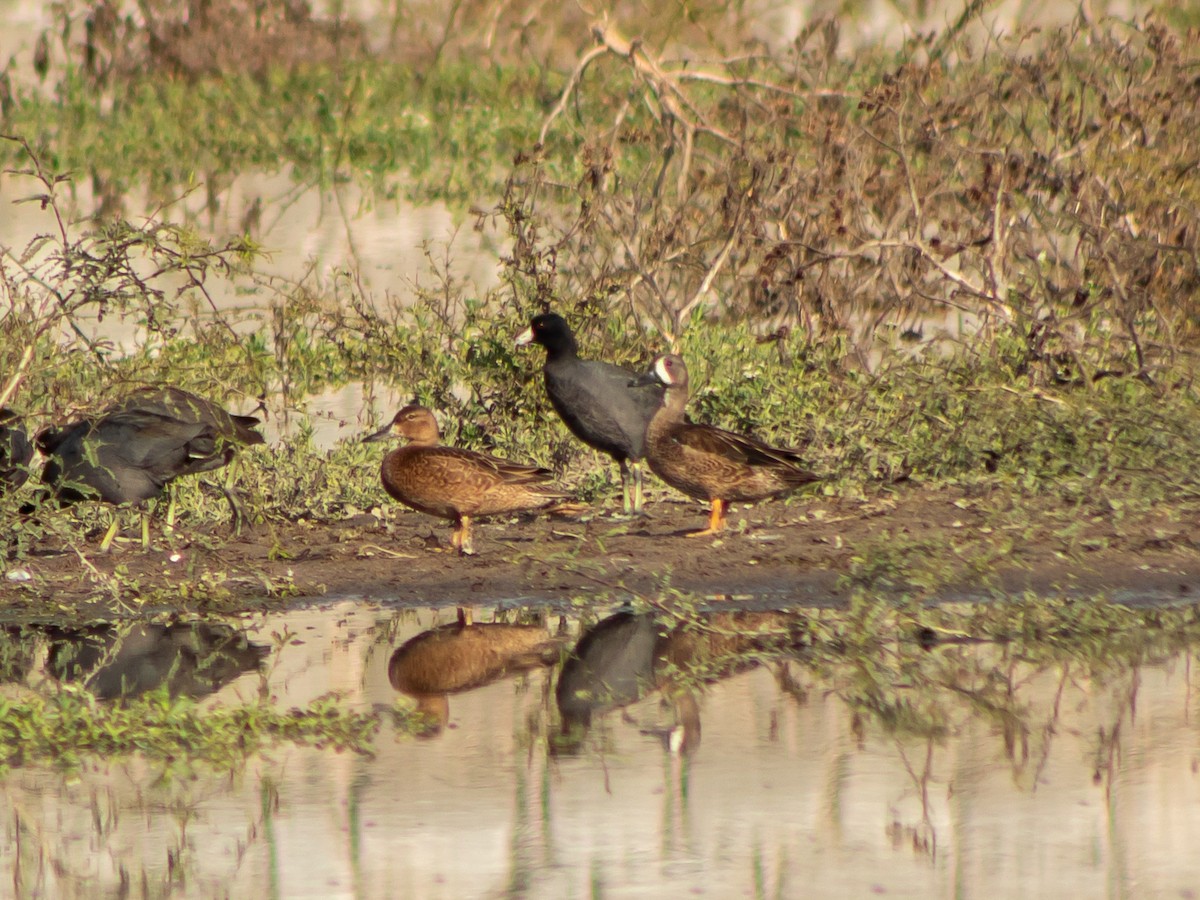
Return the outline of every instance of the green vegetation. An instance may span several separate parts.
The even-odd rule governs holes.
[[[14,108],[4,129],[30,138],[42,151],[45,163],[55,170],[98,178],[111,193],[122,194],[148,187],[152,197],[167,199],[200,181],[221,184],[246,169],[289,170],[300,182],[327,187],[340,179],[355,178],[386,193],[397,191],[397,175],[404,176],[404,191],[414,200],[444,199],[463,206],[478,201],[480,187],[502,181],[507,160],[502,148],[522,145],[540,123],[536,73],[517,69],[483,74],[472,68],[440,69],[436,83],[422,84],[407,66],[364,60],[345,68],[278,73],[265,82],[238,75],[196,83],[146,76],[123,87],[120,103],[101,107],[95,87],[73,71],[62,82],[52,104],[32,98]],[[9,165],[25,163],[10,147],[1,158]]]
[[[54,217],[51,232],[0,247],[0,402],[24,415],[31,430],[95,409],[133,385],[173,383],[239,411],[303,412],[312,395],[354,382],[413,398],[438,411],[447,442],[552,466],[587,502],[618,492],[612,466],[574,441],[550,410],[540,383],[541,352],[512,346],[531,314],[553,307],[571,320],[587,354],[641,369],[657,351],[675,348],[689,360],[694,418],[804,449],[827,497],[872,503],[875,512],[838,574],[853,598],[843,609],[789,609],[749,624],[669,585],[637,600],[686,637],[656,684],[672,700],[758,662],[802,703],[807,691],[833,692],[855,712],[855,727],[934,743],[974,716],[991,722],[1008,747],[1038,741],[1023,691],[1031,677],[1130,674],[1200,643],[1200,611],[1003,594],[997,573],[1037,541],[1072,561],[1136,535],[1127,544],[1195,555],[1191,524],[1200,513],[1200,45],[1183,8],[1129,22],[1081,15],[1068,26],[984,38],[989,3],[969,2],[958,21],[892,45],[851,47],[835,19],[814,20],[784,46],[761,42],[747,4],[584,4],[547,13],[531,0],[392,4],[394,19],[369,36],[367,25],[311,17],[302,3],[145,0],[119,20],[102,0],[56,4],[39,86],[0,73],[0,161],[6,202],[40,203]],[[168,684],[186,667],[172,661],[163,685],[124,700],[104,701],[91,675],[30,677],[44,638],[0,628],[0,775],[12,767],[54,763],[70,773],[98,759],[147,759],[163,775],[236,771],[252,756],[291,744],[370,754],[381,731],[420,737],[438,730],[402,700],[387,708],[347,709],[344,697],[281,711],[265,696],[219,707]],[[456,275],[458,261],[428,251],[408,297],[379,297],[353,271],[269,277],[248,209],[242,233],[213,238],[197,220],[170,221],[158,205],[204,191],[206,213],[227,203],[229,185],[245,172],[285,173],[298,193],[355,186],[363,207],[403,198],[503,234],[499,283],[479,288]],[[111,511],[86,505],[25,516],[34,485],[0,494],[3,571],[80,561],[92,598],[37,581],[0,584],[5,615],[86,630],[96,618],[140,625],[164,608],[212,615],[292,602],[292,575],[205,569],[196,552],[157,556],[140,573],[95,565],[95,534]],[[319,448],[303,419],[284,441],[246,449],[230,469],[272,563],[303,551],[277,537],[287,527],[317,535],[384,501],[373,474],[379,449],[351,441]],[[531,570],[571,568],[596,590],[564,598],[588,615],[627,593],[602,529],[513,552]],[[223,567],[227,507],[218,490],[185,478],[175,485],[176,530],[156,532],[157,546],[208,551]],[[890,522],[887,506],[912,490],[948,499],[964,527],[925,533],[921,521]],[[966,583],[997,601],[978,605],[922,605]],[[121,321],[132,336],[119,346],[92,339],[95,318]],[[556,723],[548,694],[536,737],[551,746]],[[74,221],[72,196],[90,186],[96,208]]]
[[[343,710],[334,698],[316,701],[304,710],[279,711],[266,702],[246,706],[205,709],[189,698],[171,697],[163,689],[119,705],[100,703],[87,690],[64,688],[47,696],[0,699],[0,759],[5,767],[47,760],[68,768],[80,765],[84,760],[139,754],[158,763],[205,764],[221,769],[239,766],[250,756],[284,742],[369,753],[379,722],[374,715]]]

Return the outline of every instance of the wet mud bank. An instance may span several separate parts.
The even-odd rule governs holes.
[[[702,505],[658,498],[640,519],[623,518],[608,511],[585,518],[522,517],[484,521],[478,529],[476,555],[462,558],[451,550],[448,527],[427,517],[397,509],[330,522],[261,523],[238,536],[190,531],[185,522],[148,552],[133,541],[119,542],[116,551],[102,555],[93,547],[36,547],[23,562],[9,565],[0,592],[0,612],[10,619],[42,615],[76,604],[97,603],[119,613],[159,607],[233,610],[287,606],[308,599],[358,597],[401,605],[590,604],[674,591],[745,606],[838,606],[860,589],[878,595],[913,595],[930,602],[985,599],[1030,591],[1045,596],[1102,596],[1128,603],[1189,602],[1200,596],[1200,557],[1178,522],[1174,534],[1152,520],[1116,528],[1098,520],[1064,538],[1061,518],[1053,508],[1008,527],[999,523],[995,510],[956,494],[915,489],[864,500],[822,499],[733,508],[728,532],[717,538],[687,536],[706,523]]]

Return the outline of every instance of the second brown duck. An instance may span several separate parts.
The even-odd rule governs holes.
[[[666,388],[662,405],[651,420],[647,430],[647,457],[651,470],[668,484],[688,495],[712,503],[709,527],[688,536],[712,535],[724,529],[726,507],[731,502],[755,501],[779,495],[817,480],[817,476],[805,467],[798,451],[770,446],[752,437],[724,430],[710,425],[691,423],[685,417],[689,382],[687,368],[681,356],[669,354],[656,358],[651,371],[637,381],[663,384]]]
[[[398,501],[418,511],[450,520],[454,525],[451,545],[463,555],[472,554],[471,521],[477,517],[549,508],[566,500],[568,495],[548,483],[554,475],[547,469],[513,462],[471,450],[440,445],[440,434],[434,414],[425,407],[413,404],[402,408],[385,428],[364,438],[366,442],[381,441],[395,434],[407,438],[409,443],[385,455],[381,467],[381,479],[386,492]]]

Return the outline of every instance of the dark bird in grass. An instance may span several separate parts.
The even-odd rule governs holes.
[[[543,626],[499,623],[472,623],[460,608],[457,622],[428,630],[410,639],[395,651],[389,661],[388,674],[393,688],[417,700],[418,708],[432,719],[431,733],[438,733],[446,723],[449,715],[448,695],[476,689],[508,676],[557,663],[564,647],[564,638],[551,636]]]
[[[29,440],[20,417],[9,408],[0,408],[0,494],[9,489],[19,488],[27,479],[29,474],[28,467],[33,455],[33,447]]]
[[[173,387],[138,389],[95,416],[84,417],[62,427],[44,429],[35,437],[39,450],[48,457],[41,476],[45,486],[39,493],[39,504],[50,500],[61,506],[94,499],[111,505],[136,504],[159,497],[167,485],[177,477],[211,471],[229,464],[238,445],[263,444],[263,437],[255,428],[257,418],[233,415],[208,400]],[[238,526],[244,516],[239,503],[232,493],[225,491]],[[115,518],[100,546],[107,551],[116,533],[117,524]],[[143,547],[149,546],[149,523],[143,515]],[[36,507],[25,507],[22,511],[29,513]]]
[[[470,522],[476,517],[546,509],[561,504],[568,496],[548,483],[554,474],[547,469],[512,462],[479,452],[440,445],[440,433],[433,412],[419,405],[409,405],[400,410],[385,428],[364,438],[364,442],[382,441],[395,434],[407,438],[408,444],[388,453],[381,463],[381,477],[384,488],[392,498],[420,512],[450,520],[453,524],[452,546],[465,556],[474,553]]]
[[[643,504],[642,470],[639,463],[645,455],[646,428],[661,403],[662,389],[655,385],[632,386],[636,373],[608,362],[580,359],[574,335],[563,317],[552,312],[532,317],[529,327],[516,337],[517,346],[538,343],[546,349],[546,360],[543,371],[547,393],[553,407],[572,433],[586,444],[612,457],[620,469],[624,513],[641,513]]]
[[[710,502],[711,514],[708,528],[688,535],[693,536],[713,534],[724,529],[726,507],[731,502],[749,502],[780,495],[817,480],[817,476],[807,469],[798,451],[770,446],[752,437],[724,430],[713,426],[688,422],[685,417],[688,394],[688,373],[682,357],[670,354],[657,357],[651,370],[637,381],[662,384],[666,389],[662,405],[653,417],[647,430],[647,457],[651,470],[669,485],[692,497]]]

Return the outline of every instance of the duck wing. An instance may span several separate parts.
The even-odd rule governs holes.
[[[548,481],[554,474],[548,469],[532,465],[517,463],[481,452],[455,447],[438,446],[423,450],[421,457],[422,465],[436,467],[448,472],[471,472],[515,484],[533,484]]]
[[[216,452],[216,437],[213,427],[205,423],[182,421],[169,415],[138,409],[108,414],[97,423],[94,432],[104,444],[106,451],[130,466],[161,472],[169,478],[179,474],[189,474],[193,463],[211,460]]]
[[[738,464],[759,467],[780,467],[803,470],[805,464],[799,450],[771,446],[753,437],[721,429],[711,425],[684,423],[672,435],[672,439],[687,449],[710,456],[715,456]],[[806,471],[809,480],[816,480],[816,476]]]

